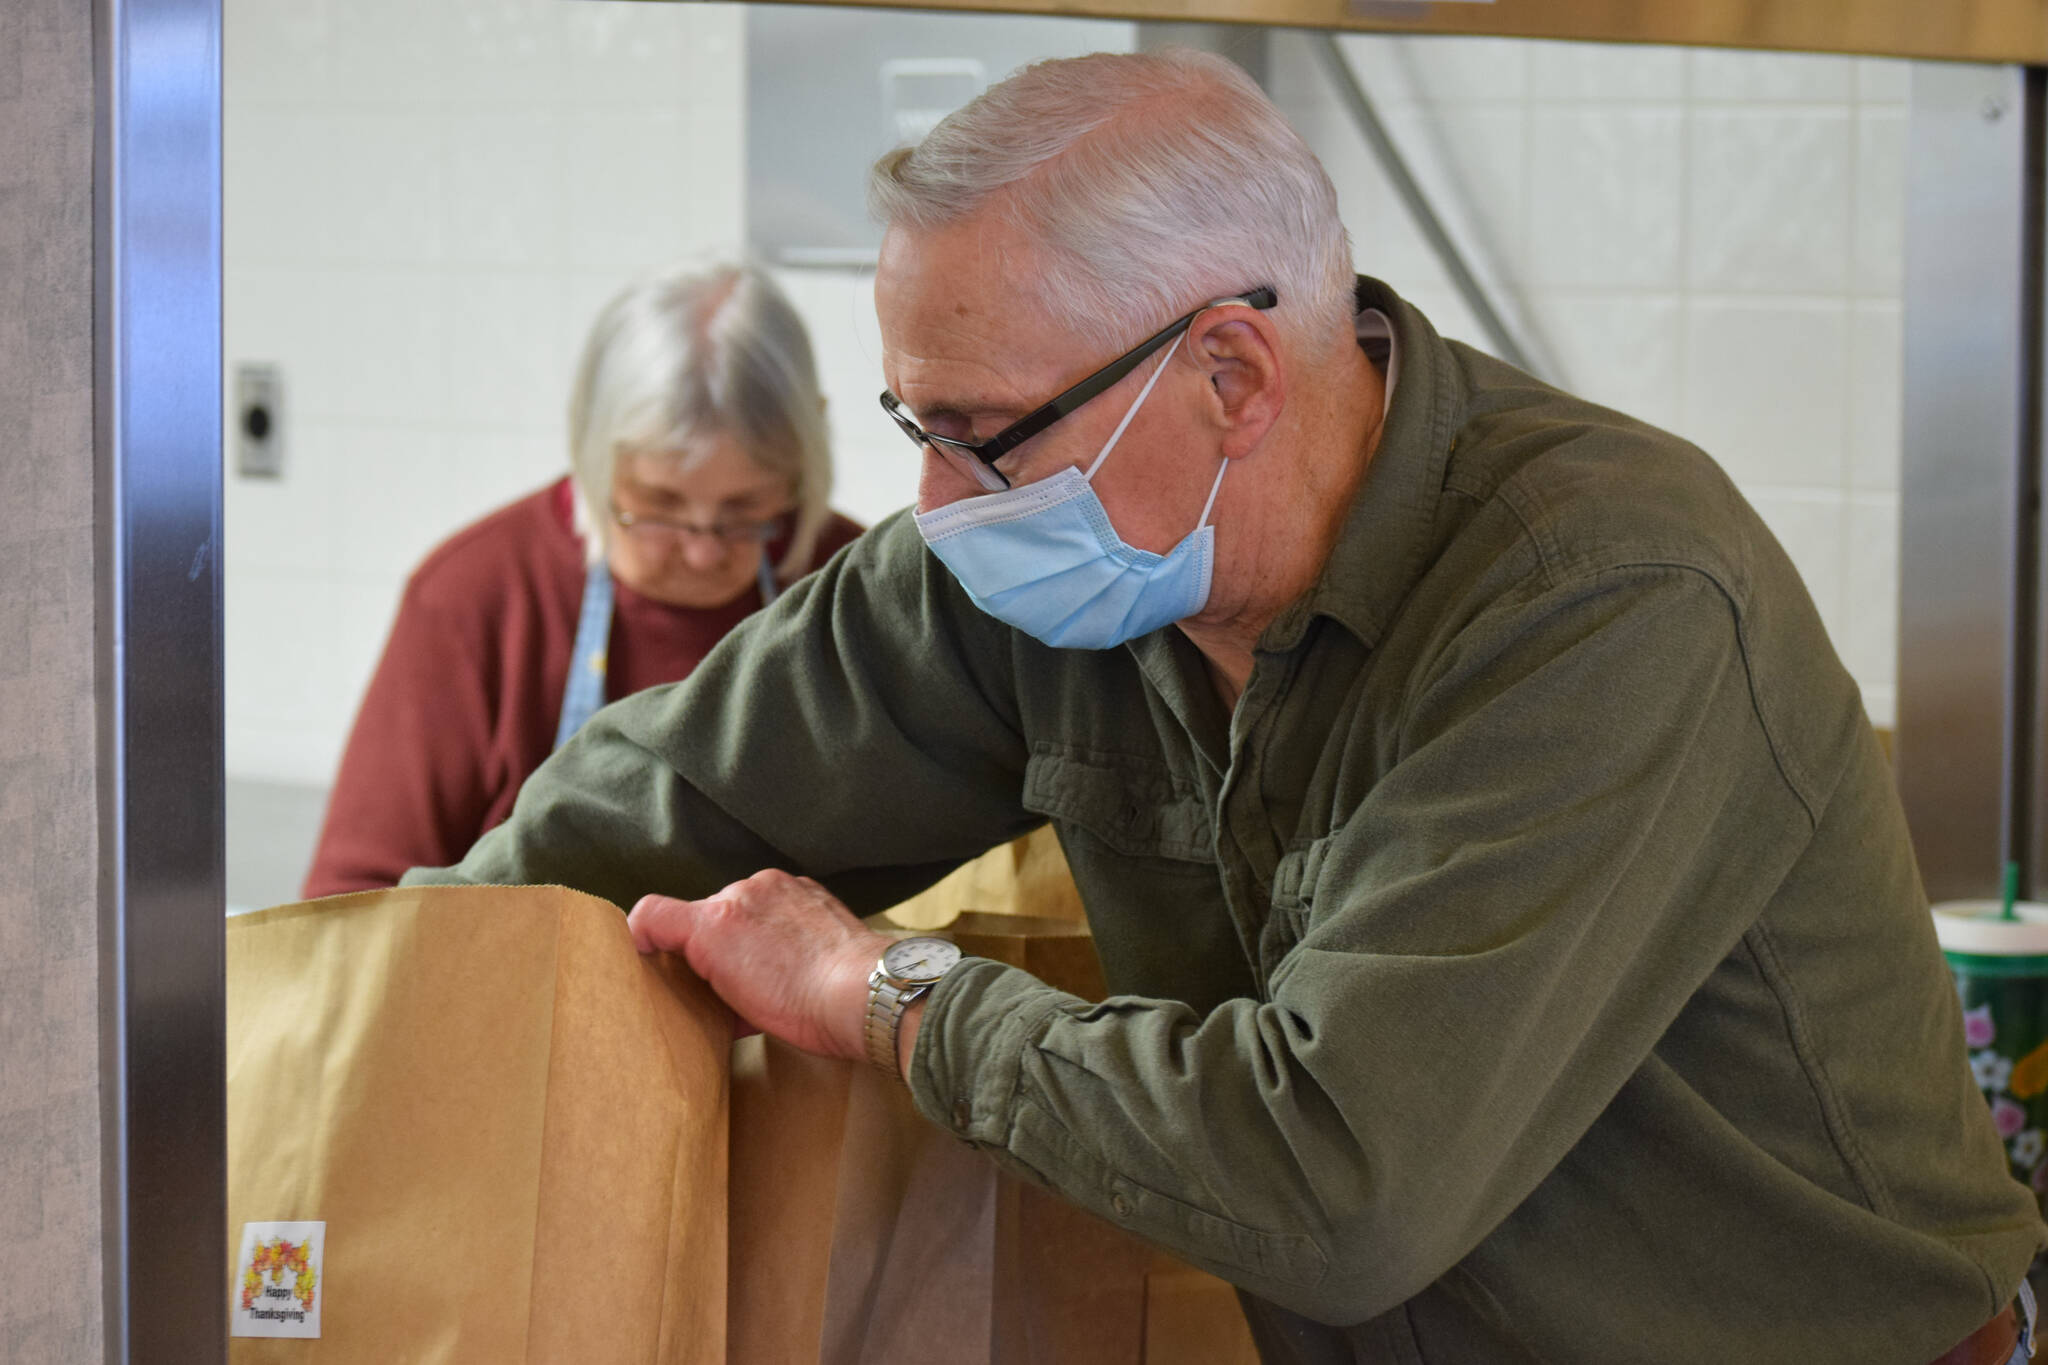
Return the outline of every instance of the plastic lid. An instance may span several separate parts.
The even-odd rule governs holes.
[[[2002,919],[2000,900],[1959,900],[1933,905],[1933,915],[1941,948],[1945,951],[1994,956],[2006,955],[2021,956],[2048,955],[2048,904],[2018,901],[2014,906],[2015,919]]]

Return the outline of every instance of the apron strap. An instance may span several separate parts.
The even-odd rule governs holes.
[[[589,567],[554,745],[558,750],[606,703],[607,657],[614,605],[614,583],[608,564],[600,560]],[[763,605],[774,602],[779,590],[768,555],[763,552],[757,578]]]
[[[613,581],[608,564],[601,559],[589,566],[554,745],[558,749],[606,703],[607,653],[613,613],[614,596]]]

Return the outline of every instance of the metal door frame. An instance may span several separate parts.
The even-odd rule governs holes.
[[[1997,896],[2007,862],[2019,865],[2022,895],[2044,885],[2040,745],[2045,736],[2041,664],[2039,506],[2041,481],[2043,180],[2042,152],[2048,109],[2043,68],[1922,65],[1914,67],[1908,132],[1897,736],[1898,779],[1928,891],[1934,899]]]
[[[93,292],[97,743],[104,1351],[107,1362],[222,1362],[227,1342],[221,494],[221,0],[94,0],[95,111]]]

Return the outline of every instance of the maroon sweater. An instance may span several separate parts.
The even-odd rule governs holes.
[[[433,551],[410,577],[385,649],[360,708],[332,791],[319,843],[302,893],[306,898],[393,885],[409,867],[452,865],[484,833],[509,815],[518,789],[552,750],[583,594],[586,569],[582,543],[574,531],[570,485],[566,477],[466,527]],[[735,624],[762,605],[757,587],[718,609],[679,608],[651,600],[615,581],[615,608],[608,650],[607,700],[685,677]],[[814,561],[819,563],[860,533],[860,526],[835,513],[823,529]]]

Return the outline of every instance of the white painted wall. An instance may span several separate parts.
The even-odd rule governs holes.
[[[501,0],[227,0],[224,85],[225,351],[230,379],[238,361],[273,362],[284,372],[287,470],[278,482],[226,477],[226,761],[230,777],[324,785],[331,775],[408,569],[448,531],[565,470],[564,410],[573,355],[596,308],[635,273],[697,248],[735,245],[743,233],[742,13],[735,6]]]

